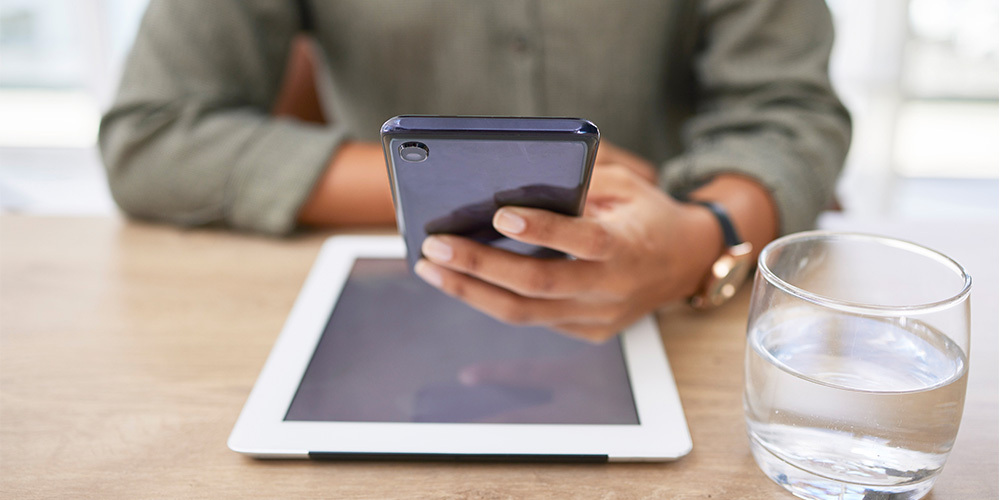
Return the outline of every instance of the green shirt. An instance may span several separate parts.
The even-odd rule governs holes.
[[[605,138],[661,165],[660,182],[669,193],[683,193],[721,172],[739,173],[761,181],[777,201],[782,233],[808,229],[830,199],[849,144],[850,119],[830,87],[827,66],[833,35],[829,12],[820,0],[614,0],[309,0],[313,33],[329,74],[321,79],[331,124],[322,126],[269,116],[281,82],[291,42],[304,23],[299,3],[291,0],[151,0],[128,59],[116,100],[101,122],[100,144],[114,200],[130,215],[187,225],[218,224],[279,235],[294,230],[296,215],[339,144],[346,139],[376,141],[383,121],[399,114],[575,116],[594,121]]]

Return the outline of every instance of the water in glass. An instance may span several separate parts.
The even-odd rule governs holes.
[[[954,442],[963,409],[968,363],[963,350],[945,335],[926,324],[904,317],[885,318],[819,312],[814,307],[773,309],[758,318],[748,333],[745,408],[752,451],[763,471],[799,497],[820,499],[897,500],[921,498],[930,489]]]

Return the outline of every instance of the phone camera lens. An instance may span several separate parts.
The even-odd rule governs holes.
[[[421,162],[427,159],[429,152],[427,146],[419,142],[407,142],[400,145],[399,150],[400,157],[405,161],[410,162]]]

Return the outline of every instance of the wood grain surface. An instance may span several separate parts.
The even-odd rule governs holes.
[[[694,452],[677,462],[656,464],[543,464],[257,461],[230,451],[225,442],[326,234],[313,234],[281,240],[209,230],[186,230],[109,218],[53,218],[7,215],[0,217],[0,498],[415,498],[792,499],[759,471],[749,453],[741,404],[748,290],[719,310],[698,314],[679,306],[660,313],[661,331],[694,441]],[[997,499],[998,471],[997,352],[975,352],[964,419],[956,448],[929,499]],[[995,263],[992,277],[975,285],[996,287]],[[985,306],[997,317],[996,299]],[[987,335],[997,336],[995,320]]]

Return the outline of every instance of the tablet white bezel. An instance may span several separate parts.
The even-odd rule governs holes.
[[[591,457],[604,457],[616,461],[641,461],[672,460],[688,454],[692,445],[676,388],[653,318],[645,317],[622,334],[622,346],[640,425],[485,424],[390,423],[378,422],[316,422],[284,421],[285,416],[356,258],[404,258],[405,250],[402,239],[396,236],[335,236],[326,241],[229,437],[228,444],[232,450],[261,458],[306,458],[311,453],[368,456],[404,456],[408,455],[461,457],[498,456]]]

